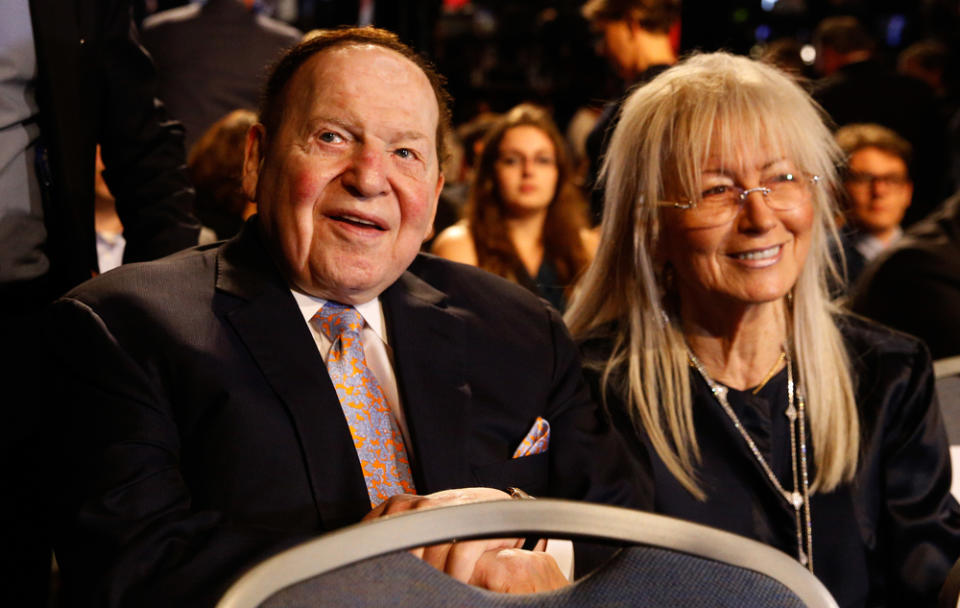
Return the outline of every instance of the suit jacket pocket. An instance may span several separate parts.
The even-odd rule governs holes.
[[[518,487],[535,497],[544,494],[549,486],[549,452],[542,453],[473,467],[474,476],[479,486],[491,487],[503,490],[509,487]]]

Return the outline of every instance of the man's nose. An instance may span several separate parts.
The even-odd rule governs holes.
[[[355,196],[362,198],[370,198],[383,194],[388,189],[387,174],[387,153],[370,144],[364,144],[355,151],[348,167],[343,176],[343,185]]]

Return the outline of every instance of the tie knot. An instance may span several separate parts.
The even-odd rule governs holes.
[[[354,307],[333,302],[327,302],[314,317],[319,321],[321,330],[326,337],[332,341],[345,334],[359,334],[364,322],[360,314]]]

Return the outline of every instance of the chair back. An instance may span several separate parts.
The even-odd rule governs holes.
[[[960,356],[956,356],[938,360],[934,362],[934,371],[936,386],[936,391],[949,441],[952,467],[952,477],[951,492],[960,501]]]
[[[406,513],[354,525],[300,545],[264,561],[240,578],[222,598],[217,608],[301,608],[325,606],[369,607],[391,605],[553,608],[588,605],[701,606],[731,606],[836,607],[835,601],[819,580],[788,555],[759,542],[716,529],[660,515],[609,506],[568,501],[543,499],[534,501],[494,501]],[[494,593],[459,583],[410,555],[396,551],[458,539],[533,535],[554,538],[593,539],[629,546],[597,570],[565,588],[553,592],[519,595]]]

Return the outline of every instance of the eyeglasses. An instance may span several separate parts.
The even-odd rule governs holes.
[[[873,187],[875,183],[891,188],[898,187],[902,187],[911,181],[907,176],[900,174],[889,174],[879,175],[863,172],[855,172],[851,171],[845,177],[844,181],[848,184],[861,187]]]
[[[761,194],[768,207],[776,211],[788,211],[803,205],[808,199],[810,185],[819,183],[821,177],[803,175],[795,173],[782,173],[761,179],[759,186],[748,188],[732,185],[720,185],[709,188],[702,192],[698,199],[690,199],[679,201],[663,201],[658,205],[687,211],[689,219],[700,226],[718,226],[730,222],[738,215],[743,204],[749,195],[756,192]]]

